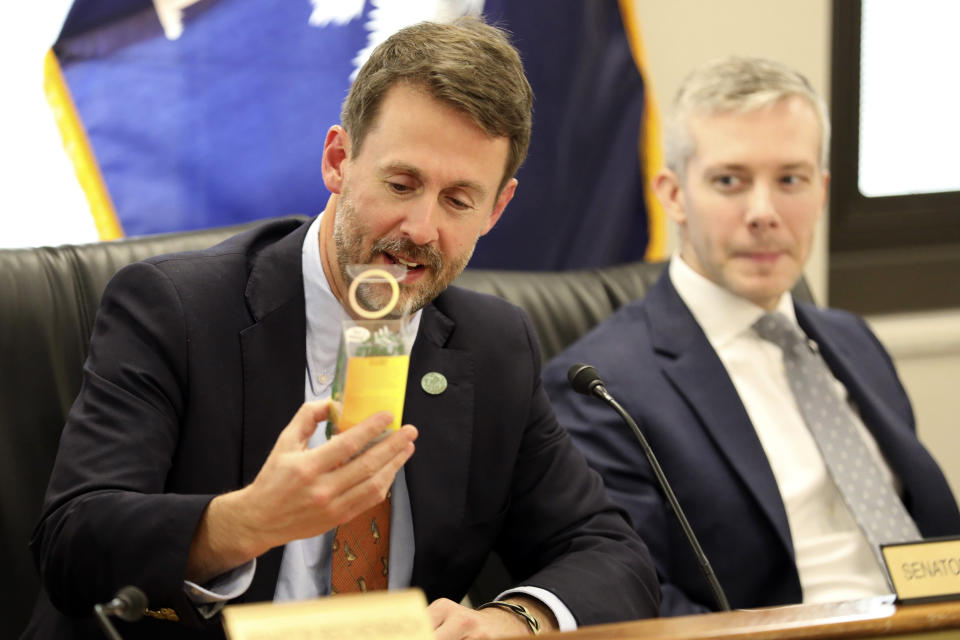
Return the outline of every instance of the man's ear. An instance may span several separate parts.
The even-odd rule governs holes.
[[[821,215],[826,208],[829,196],[829,192],[831,180],[831,173],[826,170],[822,172],[822,192]]]
[[[331,193],[340,194],[344,180],[343,173],[344,165],[349,156],[350,148],[350,139],[346,131],[339,125],[334,125],[327,131],[322,158],[322,174],[325,185]]]
[[[671,169],[662,169],[653,179],[651,184],[667,215],[677,224],[682,227],[686,222],[685,200],[679,177]]]
[[[517,178],[511,178],[503,188],[498,196],[493,209],[487,220],[485,225],[480,234],[481,236],[487,234],[494,226],[500,218],[507,205],[513,197],[518,183]]]

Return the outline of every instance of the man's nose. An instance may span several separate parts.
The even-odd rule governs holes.
[[[438,222],[442,214],[439,203],[434,199],[425,198],[424,200],[412,206],[404,218],[400,228],[401,232],[417,245],[428,245],[438,240]]]
[[[749,193],[745,218],[747,225],[753,229],[762,230],[778,226],[780,221],[774,199],[774,190],[768,185],[757,182]]]

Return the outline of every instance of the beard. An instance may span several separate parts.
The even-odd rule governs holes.
[[[387,317],[400,317],[417,311],[433,300],[463,271],[473,254],[475,243],[464,253],[446,260],[438,249],[430,246],[418,245],[403,237],[383,237],[375,239],[368,250],[363,250],[364,240],[370,236],[369,225],[360,220],[355,205],[345,189],[338,200],[333,233],[338,265],[343,282],[348,284],[354,279],[349,272],[349,265],[371,265],[378,255],[387,255],[389,263],[394,261],[388,256],[400,255],[406,260],[420,264],[424,272],[416,282],[408,285],[399,278],[399,297],[396,304]],[[372,280],[359,285],[356,293],[357,301],[367,310],[381,309],[389,303],[392,293],[389,285]]]

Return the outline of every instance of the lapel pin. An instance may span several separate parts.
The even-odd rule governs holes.
[[[429,372],[422,377],[421,382],[422,389],[429,394],[434,395],[438,395],[444,392],[447,387],[447,380],[443,374],[436,372]]]

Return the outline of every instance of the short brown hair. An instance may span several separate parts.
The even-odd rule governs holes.
[[[532,91],[524,73],[520,57],[503,30],[487,24],[478,18],[463,17],[450,24],[423,22],[400,30],[377,47],[360,70],[343,105],[341,121],[351,140],[353,154],[357,154],[377,116],[379,107],[388,89],[398,82],[406,82],[423,88],[433,97],[466,114],[489,135],[509,138],[510,146],[501,187],[514,175],[525,158],[529,144],[532,124]]]
[[[786,98],[797,96],[809,103],[814,110],[821,129],[820,162],[823,168],[827,167],[829,155],[830,122],[825,103],[805,77],[797,71],[779,62],[766,58],[732,56],[710,61],[690,73],[682,83],[675,96],[671,113],[664,127],[665,160],[668,168],[679,176],[684,176],[688,162],[695,152],[693,136],[689,128],[689,118],[694,115],[713,115],[727,113],[743,113],[771,106]]]

